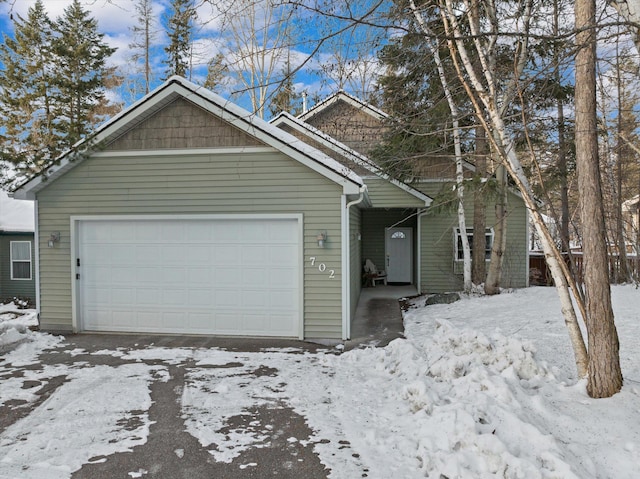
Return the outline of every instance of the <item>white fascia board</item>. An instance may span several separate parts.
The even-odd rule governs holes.
[[[351,194],[358,191],[363,182],[361,178],[352,171],[321,152],[216,94],[181,77],[173,76],[162,85],[104,124],[88,139],[79,142],[69,151],[58,157],[59,164],[46,169],[47,179],[43,181],[43,174],[39,175],[21,186],[13,193],[17,199],[35,199],[35,194],[49,181],[53,181],[80,162],[92,152],[75,152],[85,144],[89,146],[97,144],[116,134],[121,130],[125,131],[146,119],[179,96],[186,99],[250,135],[257,138],[338,184],[343,185],[343,194]]]
[[[432,202],[432,198],[401,181],[397,180],[385,173],[367,157],[345,145],[332,137],[314,127],[291,115],[283,112],[271,122],[275,125],[285,124],[310,137],[357,164],[365,168],[377,177],[381,178],[389,182],[410,194],[425,202],[425,206],[429,206]]]
[[[378,119],[385,119],[389,117],[389,115],[383,111],[347,93],[343,90],[340,90],[312,107],[312,108],[297,117],[303,121],[319,113],[340,100],[344,101],[355,108],[365,111],[372,116]]]
[[[19,199],[35,199],[35,194],[49,182],[56,179],[80,163],[90,153],[86,151],[76,152],[83,144],[96,144],[108,137],[116,131],[120,123],[126,121],[125,118],[133,114],[132,121],[143,116],[143,120],[149,117],[143,114],[149,110],[156,111],[152,108],[158,105],[159,101],[167,97],[161,94],[169,87],[170,80],[168,80],[157,89],[149,93],[126,109],[120,112],[101,125],[91,137],[79,141],[68,150],[64,152],[47,168],[35,177],[18,187],[14,192],[14,196]],[[131,129],[131,122],[125,122],[126,127]]]

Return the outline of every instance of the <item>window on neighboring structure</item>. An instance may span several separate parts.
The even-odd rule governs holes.
[[[464,261],[463,251],[462,240],[459,228],[455,228],[454,233],[455,257],[456,261]],[[487,228],[485,231],[486,246],[485,249],[485,259],[489,260],[491,255],[491,251],[493,243],[494,233],[493,229]],[[473,251],[473,235],[474,233],[472,228],[467,228],[466,230],[469,243],[471,251]]]
[[[29,280],[32,278],[31,273],[32,268],[31,267],[31,242],[27,241],[10,241],[11,259],[11,280]]]

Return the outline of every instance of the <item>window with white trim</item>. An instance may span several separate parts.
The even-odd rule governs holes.
[[[11,280],[32,280],[32,270],[31,241],[10,241],[10,248],[11,274]]]
[[[454,228],[454,237],[455,261],[463,261],[464,259],[462,240],[459,228]],[[494,238],[494,232],[492,228],[487,228],[485,231],[485,238],[486,242],[485,249],[485,260],[490,260],[492,247]],[[466,230],[471,252],[473,251],[473,228],[467,228]]]

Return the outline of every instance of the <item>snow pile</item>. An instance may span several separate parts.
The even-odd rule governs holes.
[[[390,370],[410,369],[400,374],[410,380],[411,373],[417,376],[402,388],[402,397],[408,402],[415,421],[420,423],[419,430],[424,432],[417,442],[417,454],[421,471],[430,477],[455,477],[459,478],[498,477],[529,478],[576,477],[568,464],[563,461],[561,453],[553,437],[537,428],[518,405],[523,395],[534,393],[539,386],[551,379],[546,369],[534,360],[531,345],[496,333],[491,338],[470,329],[458,330],[448,323],[442,322],[437,325],[434,336],[419,346],[425,360],[417,368],[406,360],[406,351],[388,359],[385,366]],[[390,349],[405,349],[409,346],[405,343]]]
[[[405,474],[429,477],[470,478],[493,477],[520,478],[576,478],[554,438],[546,431],[537,427],[534,419],[519,404],[536,394],[539,386],[555,381],[546,368],[534,361],[532,344],[498,334],[490,336],[467,329],[457,329],[447,322],[439,322],[432,337],[419,343],[397,339],[384,349],[354,350],[336,360],[337,381],[330,385],[332,416],[337,416],[351,443],[374,473],[370,477],[388,477]],[[364,376],[372,367],[382,373],[374,383],[370,372],[355,400],[345,397],[344,388],[358,368]],[[327,425],[321,416],[330,412],[317,407],[304,412],[313,428],[327,433]],[[337,456],[320,455],[336,473],[330,477],[342,477],[346,466]],[[335,409],[348,406],[348,410],[338,414]],[[349,394],[353,394],[356,385],[352,383]]]
[[[288,442],[312,448],[333,479],[364,477],[372,479],[427,477],[468,479],[501,477],[511,479],[636,478],[640,455],[640,321],[640,291],[627,286],[612,288],[625,385],[613,398],[595,400],[587,397],[584,381],[576,381],[571,351],[554,289],[532,288],[492,297],[467,298],[452,304],[414,307],[405,314],[406,339],[397,339],[384,348],[368,348],[344,353],[270,349],[259,352],[240,352],[209,348],[134,347],[87,351],[67,345],[68,360],[79,354],[91,354],[97,362],[38,364],[47,348],[62,351],[61,338],[25,330],[27,339],[0,356],[0,404],[34,409],[0,433],[0,477],[66,478],[87,462],[109,461],[112,453],[129,450],[148,440],[152,384],[170,379],[170,368],[184,372],[184,387],[174,389],[186,430],[211,454],[213,460],[260,473],[260,464],[246,462],[245,452],[270,446],[276,437],[284,437],[283,424],[273,421],[270,409],[291,409],[302,417],[309,428],[287,430]],[[104,366],[105,355],[113,356],[119,366]],[[45,398],[38,394],[47,387],[52,392]],[[179,458],[185,450],[174,450]]]
[[[31,327],[37,325],[36,310],[19,310],[17,306],[13,303],[8,303],[0,305],[0,353],[4,352],[14,347],[18,343],[29,340],[33,338],[29,329]]]

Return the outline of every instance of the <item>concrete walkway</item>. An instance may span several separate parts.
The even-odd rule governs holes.
[[[404,328],[400,306],[399,299],[418,295],[415,285],[381,285],[375,287],[363,288],[358,303],[354,320],[351,326],[351,340],[345,343],[346,349],[351,349],[368,345],[384,346],[394,339],[404,337]]]

